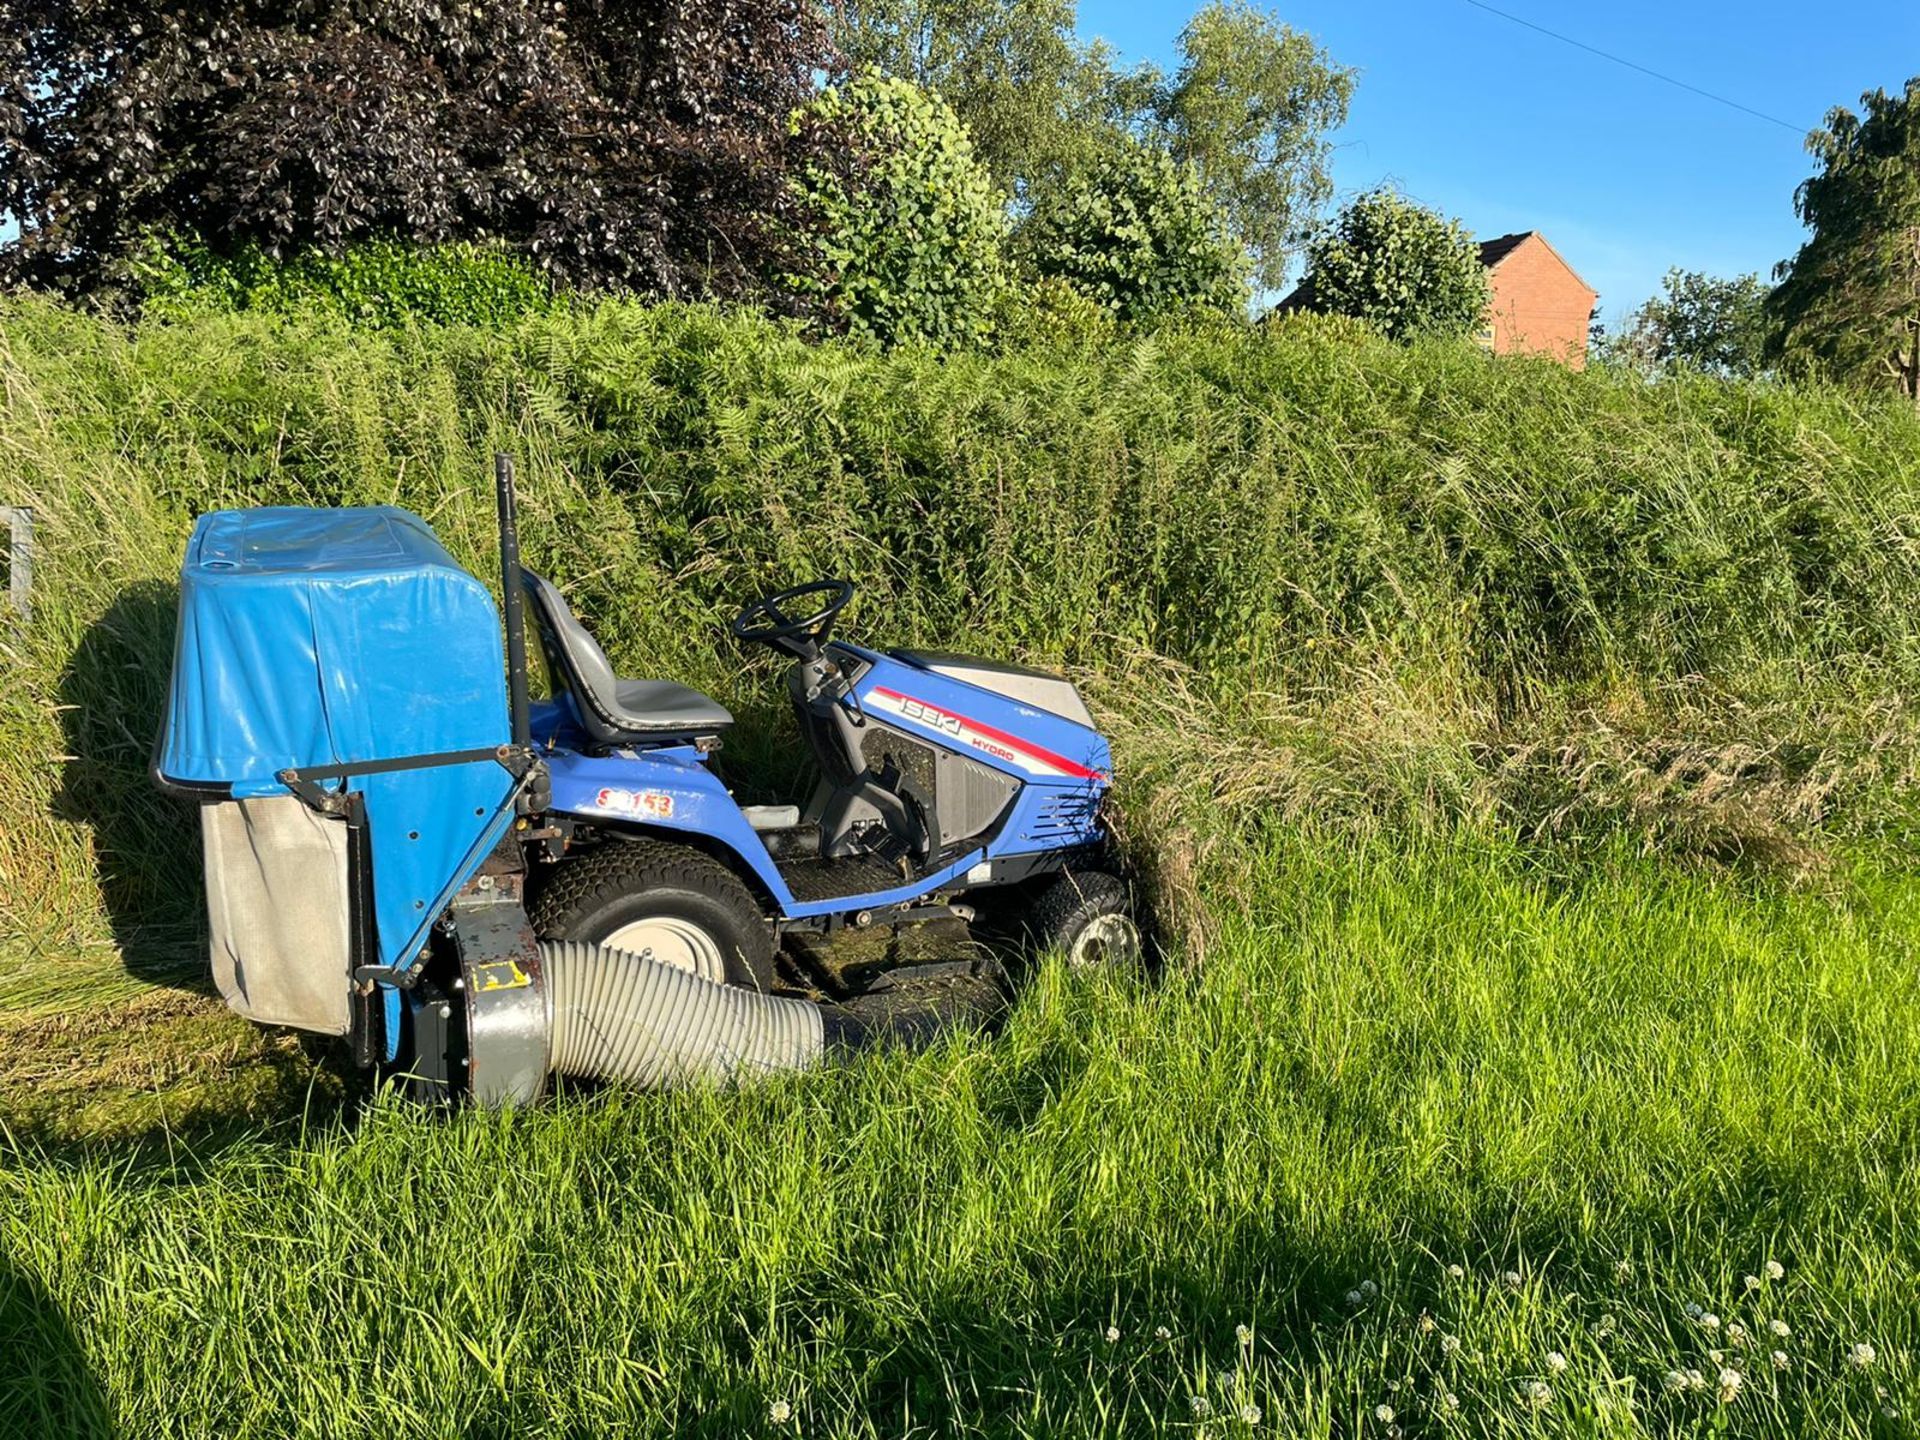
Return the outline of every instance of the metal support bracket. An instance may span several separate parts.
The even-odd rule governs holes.
[[[523,876],[516,873],[481,873],[451,902],[451,922],[461,964],[457,987],[464,998],[467,1021],[468,1094],[475,1103],[485,1106],[532,1103],[543,1094],[547,1078],[550,1023],[540,948],[523,906]]]

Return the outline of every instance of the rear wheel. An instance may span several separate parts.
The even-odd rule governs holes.
[[[609,841],[586,854],[560,862],[528,907],[535,930],[545,938],[582,941],[643,956],[713,981],[766,992],[772,982],[774,945],[771,930],[753,896],[733,873],[717,861],[688,847],[652,841]]]
[[[1029,942],[1036,950],[1060,950],[1075,967],[1133,968],[1143,962],[1144,947],[1138,923],[1132,915],[1130,887],[1120,877],[1103,871],[1068,871],[1056,876],[1037,896],[1025,922]]]

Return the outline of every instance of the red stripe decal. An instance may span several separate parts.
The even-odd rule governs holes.
[[[1070,778],[1096,780],[1105,779],[1104,774],[999,729],[887,688],[875,686],[873,695],[913,706],[925,713],[908,716],[935,729],[943,728],[934,717],[948,719],[986,739],[1046,766],[1060,771]]]

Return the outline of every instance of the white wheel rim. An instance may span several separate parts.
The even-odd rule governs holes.
[[[1069,952],[1069,962],[1076,967],[1121,966],[1132,964],[1139,960],[1142,947],[1138,928],[1130,918],[1122,914],[1105,914],[1094,917],[1075,939]]]
[[[678,917],[656,916],[630,923],[615,930],[598,943],[604,948],[626,952],[686,971],[714,983],[726,983],[725,959],[718,941],[701,926]]]

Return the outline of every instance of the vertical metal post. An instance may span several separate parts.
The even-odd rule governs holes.
[[[34,536],[33,511],[24,507],[0,507],[0,520],[6,521],[9,533],[8,570],[9,579],[8,596],[11,607],[19,613],[23,620],[30,618]]]
[[[523,610],[524,604],[517,526],[517,509],[512,461],[505,453],[495,453],[495,467],[503,593],[503,611],[506,634],[512,744],[525,749],[530,743],[529,687]]]

